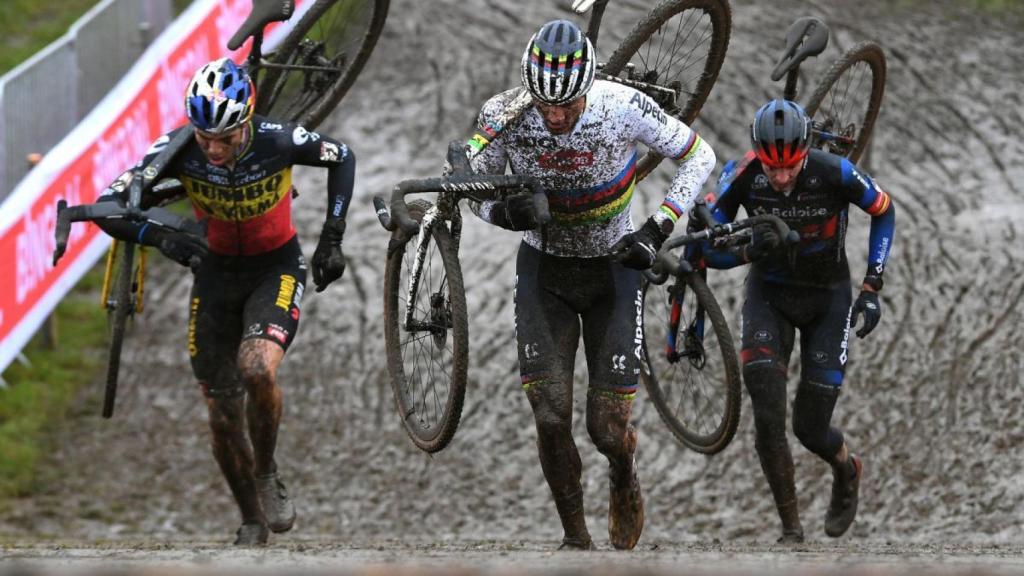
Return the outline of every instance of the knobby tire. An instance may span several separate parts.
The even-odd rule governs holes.
[[[700,453],[711,455],[722,451],[734,437],[739,423],[741,399],[740,370],[731,332],[722,310],[703,278],[697,273],[685,274],[686,290],[694,296],[696,303],[688,297],[684,303],[687,308],[703,307],[709,327],[705,326],[704,342],[709,346],[717,346],[722,366],[704,366],[697,369],[699,379],[703,379],[706,369],[710,380],[697,385],[707,387],[719,386],[720,390],[704,389],[695,392],[721,398],[721,414],[711,415],[717,420],[710,431],[696,429],[698,422],[692,422],[675,408],[673,397],[683,398],[686,383],[679,380],[671,371],[661,372],[659,363],[651,363],[652,354],[663,354],[664,338],[650,339],[653,323],[668,325],[668,309],[660,306],[651,295],[654,285],[644,281],[644,360],[641,377],[657,411],[673,435],[685,446]],[[685,367],[688,361],[682,358],[678,363]],[[666,293],[659,289],[657,295]]]
[[[131,242],[121,242],[121,252],[117,265],[117,275],[114,281],[114,302],[107,302],[110,340],[108,362],[102,413],[103,418],[112,418],[117,390],[121,353],[128,320],[132,312],[132,297],[134,276],[135,244]]]
[[[279,47],[269,58],[274,64],[303,63],[314,56],[301,57],[307,50],[302,44],[304,39],[310,38],[315,46],[325,52],[321,59],[338,66],[337,71],[330,74],[293,70],[264,69],[259,79],[257,112],[277,120],[296,122],[311,130],[315,128],[330,114],[354,83],[374,49],[386,19],[390,0],[317,0],[289,33]],[[319,43],[318,38],[326,38],[327,42]]]
[[[696,119],[714,84],[724,61],[731,31],[731,10],[727,0],[665,0],[640,21],[612,54],[602,70],[609,75],[619,75],[631,61],[636,65],[639,78],[656,72],[658,77],[656,84],[668,85],[672,80],[690,80],[682,85],[682,96],[668,112],[690,126]],[[680,41],[684,45],[694,37],[700,42],[696,58],[705,58],[703,67],[697,73],[689,56],[680,64],[676,59],[680,51]],[[642,181],[658,164],[663,157],[649,149],[637,165],[636,178]],[[700,13],[706,15],[709,27],[697,29],[703,18]],[[674,27],[675,36],[669,41],[663,37],[671,33]],[[674,25],[665,26],[676,16],[680,16]],[[685,79],[671,73],[678,69],[678,75],[687,75]],[[693,18],[697,18],[697,24],[693,24]],[[652,49],[658,51],[652,57]]]
[[[441,260],[444,279],[441,283],[449,306],[452,326],[444,332],[440,351],[431,352],[428,348],[437,343],[437,337],[421,332],[421,336],[408,332],[401,326],[408,302],[403,303],[406,293],[417,241],[416,236],[389,252],[385,270],[384,293],[385,339],[389,377],[397,410],[403,426],[415,445],[428,453],[438,452],[447,446],[453,437],[460,422],[465,395],[468,361],[468,322],[462,274],[455,246],[444,221],[438,220],[431,231],[427,259],[435,249]],[[426,264],[414,305],[418,304],[425,290],[428,298],[438,287],[430,285],[431,274]],[[431,204],[422,199],[408,203],[410,215],[420,222]],[[434,397],[435,408],[441,408],[436,421],[430,421],[430,411],[426,401],[429,395]],[[448,341],[452,350],[450,363],[446,357]]]
[[[847,50],[830,68],[815,89],[807,104],[806,111],[816,122],[837,123],[853,128],[856,134],[852,148],[839,152],[855,163],[859,161],[866,148],[878,116],[884,92],[887,66],[883,50],[876,42],[864,41]],[[864,93],[860,81],[855,87],[852,69],[863,62],[871,76],[870,92],[866,94],[866,103],[852,111],[848,110],[851,105],[845,98]],[[820,148],[826,143],[815,143]],[[843,80],[844,74],[849,78]]]

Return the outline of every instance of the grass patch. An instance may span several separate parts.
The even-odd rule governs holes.
[[[107,339],[106,315],[99,305],[104,259],[81,280],[56,309],[58,344],[55,350],[47,349],[38,334],[23,351],[29,362],[27,366],[15,361],[2,375],[9,388],[0,389],[0,509],[4,498],[29,495],[40,477],[39,466],[52,448],[54,438],[48,432],[60,428],[80,388],[97,382],[102,376],[106,361]],[[100,0],[0,0],[0,75],[8,71],[66,33],[69,27]],[[173,0],[173,10],[179,15],[193,0]]]
[[[97,4],[99,0],[1,0],[0,5],[0,65],[0,75],[10,70],[34,54],[66,33],[69,27],[90,9]],[[173,9],[175,14],[179,14],[192,3],[192,0],[173,0]]]
[[[95,381],[106,358],[106,315],[98,303],[99,286],[102,282],[102,262],[86,275],[78,286],[58,306],[56,311],[58,342],[56,349],[47,349],[38,334],[23,352],[28,359],[29,365],[14,362],[2,375],[9,388],[0,389],[0,498],[27,495],[33,490],[38,462],[49,450],[48,432],[59,427],[79,388]]]
[[[0,74],[5,73],[47,45],[66,33],[70,25],[96,4],[98,0],[3,0],[0,4],[0,36],[4,48],[0,52]]]

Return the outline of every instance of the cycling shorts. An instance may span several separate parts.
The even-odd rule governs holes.
[[[637,389],[642,349],[642,322],[643,304],[640,286],[641,272],[626,268],[609,257],[564,257],[545,254],[523,242],[519,248],[515,299],[517,344],[522,384],[525,389],[551,382],[571,386],[575,355],[582,333],[591,389],[619,397],[634,398]]]
[[[204,385],[207,396],[229,396],[243,392],[237,374],[237,356],[241,342],[251,339],[267,339],[287,350],[298,329],[302,296],[305,289],[307,267],[297,237],[293,237],[282,246],[266,253],[250,256],[226,256],[210,253],[196,273],[190,299],[190,311],[188,329],[188,346],[194,375]]]
[[[847,360],[850,312],[852,298],[849,276],[831,288],[817,288],[768,282],[752,272],[747,278],[746,299],[743,308],[741,358],[745,367],[760,364],[773,364],[785,373],[793,349],[796,329],[800,329],[801,347],[801,379],[824,386],[839,388],[842,384]]]

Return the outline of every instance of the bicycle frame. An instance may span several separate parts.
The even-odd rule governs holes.
[[[450,191],[440,194],[438,203],[430,207],[424,215],[419,228],[416,243],[415,257],[409,280],[409,286],[407,290],[407,302],[414,302],[417,295],[432,231],[438,225],[444,226],[445,221],[451,221],[450,233],[454,244],[456,255],[459,251],[462,225],[461,213],[457,208],[457,199]],[[416,325],[413,320],[413,307],[407,307],[401,328],[410,332],[428,330],[432,329],[431,325]]]

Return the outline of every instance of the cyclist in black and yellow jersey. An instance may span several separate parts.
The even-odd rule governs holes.
[[[170,162],[165,175],[179,179],[184,188],[172,188],[168,196],[153,191],[143,196],[143,208],[188,197],[198,217],[207,223],[208,237],[203,239],[124,221],[101,222],[105,231],[114,237],[157,247],[163,254],[182,264],[193,263],[195,276],[189,306],[188,345],[193,371],[206,397],[214,455],[238,504],[242,518],[235,545],[266,544],[270,531],[283,532],[292,528],[296,513],[277,471],[274,456],[282,410],[282,393],[275,374],[297,331],[307,268],[291,218],[292,165],[327,167],[327,216],[312,261],[313,281],[320,292],[346,270],[342,242],[354,182],[355,158],[347,145],[299,126],[254,115],[255,88],[247,73],[226,57],[201,67],[188,85],[184,103],[196,136]],[[136,167],[126,172],[106,190],[100,200],[124,203],[133,173],[140,173],[183,126],[159,138]]]

